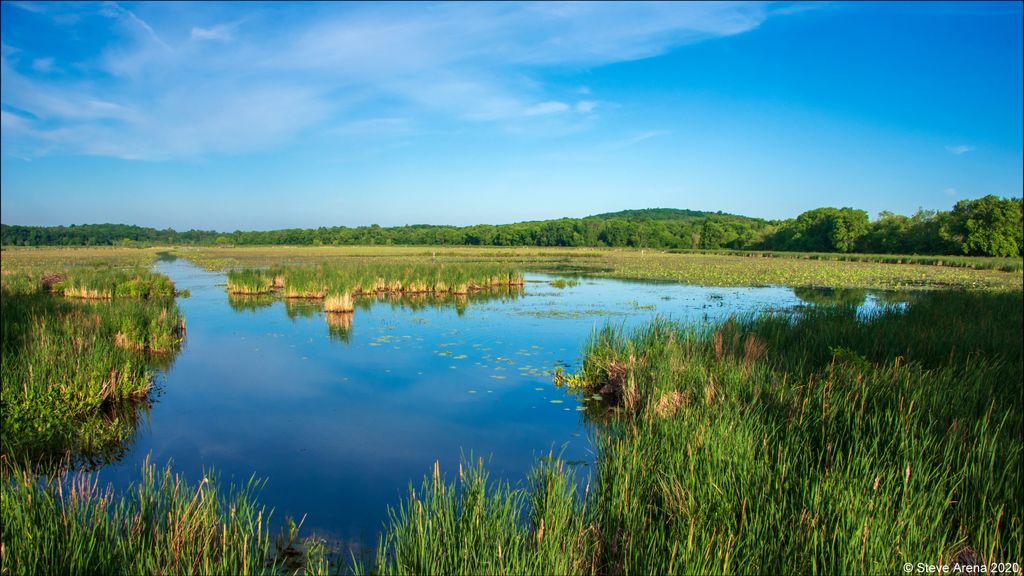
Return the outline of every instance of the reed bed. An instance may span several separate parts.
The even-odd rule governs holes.
[[[94,474],[78,473],[39,479],[22,467],[4,461],[0,496],[3,506],[1,573],[9,574],[278,574],[267,529],[271,514],[255,500],[262,483],[252,478],[247,484],[222,490],[212,472],[197,483],[190,483],[167,467],[161,470],[145,462],[140,481],[118,496],[108,487],[100,487]]]
[[[493,287],[478,291],[471,291],[466,294],[442,293],[426,293],[378,294],[374,300],[366,296],[355,301],[357,307],[370,307],[374,301],[386,301],[394,308],[404,308],[414,310],[421,310],[429,308],[454,307],[458,315],[462,315],[471,304],[495,301],[510,301],[520,298],[524,293],[524,286],[513,285],[505,287]]]
[[[227,290],[229,294],[236,295],[249,296],[267,294],[273,290],[274,276],[270,273],[266,271],[256,270],[230,270],[227,275]]]
[[[890,308],[866,317],[850,307],[807,308],[795,316],[780,314],[736,318],[714,325],[679,325],[661,320],[628,335],[613,326],[597,332],[587,346],[581,372],[560,379],[583,397],[595,429],[596,469],[582,495],[531,480],[524,486],[488,485],[482,468],[453,485],[435,474],[391,512],[373,568],[381,573],[556,573],[563,574],[648,573],[894,573],[908,563],[977,565],[1018,561],[1024,553],[1022,513],[1022,381],[1024,313],[1020,293],[943,293],[920,294],[906,309]],[[538,465],[534,478],[560,469],[555,460]],[[554,556],[541,549],[548,537],[558,542]]]
[[[592,272],[597,276],[630,279],[667,280],[705,286],[769,286],[855,288],[890,290],[978,289],[991,290],[1020,290],[1023,284],[1020,272],[1008,272],[996,269],[938,266],[920,263],[912,259],[905,259],[898,265],[867,259],[821,259],[801,258],[799,253],[782,257],[752,257],[748,255],[645,252],[609,252],[599,263],[605,268]]]
[[[524,282],[522,274],[507,266],[493,263],[459,264],[455,265],[443,264],[358,263],[351,262],[344,265],[331,265],[232,270],[228,272],[227,290],[231,296],[278,294],[288,299],[323,299],[325,312],[337,313],[354,311],[354,298],[387,295],[407,296],[430,295],[436,296],[451,295],[461,296],[492,289],[523,286]]]
[[[33,459],[108,452],[113,449],[104,444],[129,438],[135,427],[125,425],[125,417],[135,413],[126,407],[145,400],[152,385],[151,366],[161,363],[176,352],[184,335],[185,324],[173,300],[162,298],[147,299],[119,298],[108,301],[87,301],[59,298],[47,293],[21,294],[9,293],[5,286],[0,300],[2,365],[2,436],[0,440],[3,454],[16,454]]]
[[[3,287],[12,295],[26,295],[44,292],[67,297],[88,300],[108,300],[116,298],[134,298],[138,299],[169,298],[175,295],[175,285],[165,276],[141,268],[115,269],[73,268],[65,271],[42,273],[31,271],[5,272],[3,276]]]
[[[984,258],[960,256],[933,257],[929,256],[745,252],[727,251],[690,251],[682,253],[618,248],[613,249],[460,247],[412,247],[366,246],[362,247],[285,247],[183,248],[177,252],[201,266],[212,269],[267,267],[282,265],[312,267],[324,265],[341,267],[387,265],[454,265],[497,264],[530,271],[571,274],[584,274],[611,278],[665,280],[705,286],[766,286],[857,288],[884,290],[924,290],[940,288],[962,288],[996,290],[1021,290],[1021,258]]]
[[[841,253],[732,250],[721,249],[719,250],[668,250],[676,253],[726,255],[759,258],[783,258],[856,262],[870,262],[890,264],[914,264],[944,267],[959,267],[983,270],[997,270],[1005,272],[1019,272],[1024,270],[1024,261],[1019,257],[988,257],[945,255],[872,254],[868,253]]]
[[[400,506],[389,511],[389,523],[380,538],[372,573],[383,574],[571,574],[584,572],[593,542],[578,507],[577,483],[571,470],[550,455],[539,463],[530,476],[528,489],[517,489],[504,482],[491,482],[481,459],[469,458],[460,465],[458,480],[449,481],[441,475],[436,462],[432,476],[424,481],[419,491],[410,486],[409,495]],[[367,567],[357,564],[352,571],[357,574],[366,573]]]
[[[175,296],[174,284],[166,277],[148,270],[149,265],[156,259],[157,249],[93,248],[48,248],[42,249],[4,248],[0,275],[2,284],[9,294],[26,295],[42,292],[82,299],[145,298],[165,298]]]
[[[550,281],[549,284],[550,286],[555,288],[562,289],[569,287],[574,287],[580,284],[580,280],[573,278],[561,278]]]
[[[162,298],[173,297],[175,292],[173,283],[166,276],[145,270],[90,270],[74,269],[67,272],[64,278],[50,287],[53,292],[69,297],[88,299],[135,298]]]

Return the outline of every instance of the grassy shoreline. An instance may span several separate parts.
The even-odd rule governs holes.
[[[174,300],[174,285],[168,278],[145,269],[154,256],[150,252],[86,251],[87,257],[73,263],[66,262],[64,253],[52,252],[28,261],[3,258],[0,347],[3,356],[1,398],[4,415],[0,443],[4,455],[37,462],[53,462],[70,459],[98,465],[118,454],[134,434],[137,411],[147,409],[154,369],[167,363],[178,350],[184,334],[185,322]]]

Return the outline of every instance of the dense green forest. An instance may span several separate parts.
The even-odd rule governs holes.
[[[1022,199],[991,196],[958,202],[951,211],[920,211],[908,217],[883,211],[873,222],[865,211],[851,208],[817,208],[789,220],[771,221],[728,214],[672,209],[629,210],[580,218],[460,227],[434,225],[338,227],[226,232],[196,230],[181,232],[115,224],[42,227],[0,225],[0,241],[4,245],[70,245],[220,244],[239,245],[448,245],[633,247],[659,249],[719,249],[842,252],[1000,256],[1019,256],[1022,249]]]

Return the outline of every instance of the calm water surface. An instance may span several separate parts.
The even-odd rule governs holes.
[[[594,458],[576,398],[553,386],[551,372],[557,366],[576,369],[582,347],[594,329],[610,321],[636,327],[661,314],[679,320],[716,320],[738,312],[788,308],[803,303],[790,288],[714,288],[580,278],[580,285],[558,289],[548,284],[553,277],[529,274],[524,293],[486,301],[414,307],[380,300],[354,312],[350,330],[330,329],[319,303],[249,302],[232,306],[224,287],[225,277],[177,260],[159,262],[155,267],[192,295],[177,301],[187,319],[188,333],[182,350],[170,368],[159,375],[157,398],[124,459],[103,469],[101,478],[122,486],[135,479],[147,454],[160,466],[170,460],[192,480],[214,467],[222,478],[245,482],[253,474],[268,480],[260,495],[277,520],[308,514],[305,526],[334,539],[374,543],[389,506],[398,503],[412,481],[418,484],[436,459],[452,478],[463,453],[484,456],[493,475],[519,483],[540,455],[563,450],[564,459],[582,462],[579,472],[585,477]]]

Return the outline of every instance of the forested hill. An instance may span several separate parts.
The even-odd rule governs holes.
[[[769,250],[1008,256],[1020,256],[1022,244],[1022,199],[988,196],[974,200],[962,200],[950,211],[919,211],[911,217],[885,212],[872,222],[865,211],[851,208],[818,208],[784,221],[769,221],[728,214],[662,208],[624,211],[581,218],[460,227],[429,225],[390,227],[371,226],[224,232],[193,230],[182,232],[116,224],[40,227],[0,225],[0,244],[21,246],[76,245],[222,244],[245,245],[478,245],[511,246],[601,246],[664,249],[706,249]]]
[[[684,209],[666,208],[650,208],[648,209],[625,210],[588,216],[587,219],[594,219],[609,220],[614,219],[637,220],[650,220],[654,221],[667,220],[677,220],[688,221],[703,220],[709,217],[764,222],[761,219],[719,212],[708,212]]]

